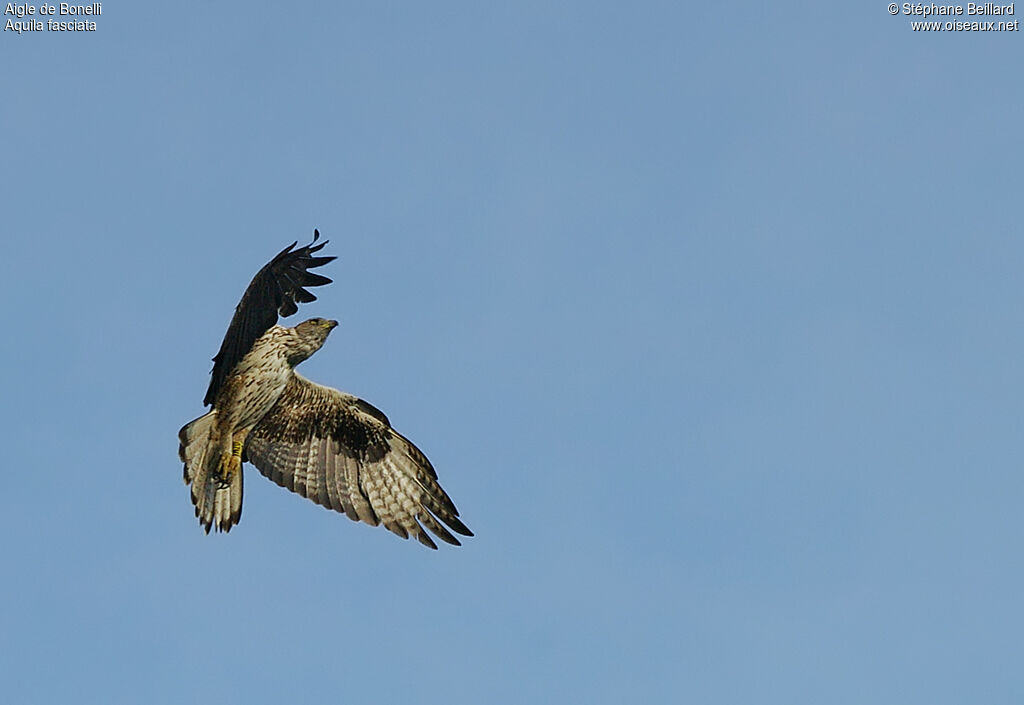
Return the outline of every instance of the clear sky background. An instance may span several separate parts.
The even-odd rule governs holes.
[[[878,3],[701,3],[258,2],[104,3],[96,33],[0,33],[0,200],[4,212],[0,255],[3,481],[0,491],[0,700],[10,703],[360,702],[475,703],[1022,703],[1024,291],[1021,213],[1022,33],[917,33]],[[273,254],[317,227],[329,242],[333,280],[292,322],[319,315],[342,321],[323,350],[300,368],[308,378],[366,397],[427,453],[476,537],[436,552],[322,509],[248,471],[242,523],[228,535],[203,535],[181,480],[176,431],[201,412],[212,358],[247,281]]]

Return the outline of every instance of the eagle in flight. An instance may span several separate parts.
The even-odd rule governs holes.
[[[249,461],[268,479],[323,506],[374,526],[381,524],[405,539],[411,535],[430,548],[438,548],[425,529],[449,544],[462,545],[452,533],[473,536],[460,519],[458,510],[440,485],[431,463],[415,445],[392,428],[388,418],[374,406],[352,395],[311,382],[295,372],[294,367],[318,351],[338,322],[315,317],[290,328],[277,325],[278,318],[296,314],[299,304],[317,300],[306,288],[329,284],[333,280],[311,271],[336,258],[316,255],[328,242],[316,243],[320,233],[315,229],[312,243],[295,250],[297,242],[284,249],[256,274],[239,302],[213,365],[212,376],[204,401],[212,410],[184,426],[179,433],[179,455],[184,464],[184,482],[189,485],[196,515],[207,533],[213,528],[226,532],[240,520],[243,482],[242,464]]]

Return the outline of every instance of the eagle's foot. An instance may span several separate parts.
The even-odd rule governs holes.
[[[226,453],[222,455],[222,459],[217,473],[213,478],[216,482],[219,489],[226,489],[230,487],[235,473],[241,471],[241,457],[240,452],[236,455],[235,453]]]

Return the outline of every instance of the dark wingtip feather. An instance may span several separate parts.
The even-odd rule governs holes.
[[[279,252],[271,261],[272,263],[287,255],[291,253],[293,249],[297,246],[298,242],[299,241],[295,241]]]
[[[313,239],[310,244],[303,248],[305,250],[310,254],[318,251],[328,244],[330,240],[325,240],[317,246],[316,244],[320,236],[319,230],[314,227],[314,232]]]
[[[313,272],[305,272],[305,286],[320,286],[332,283],[333,280],[325,276],[323,276]],[[321,258],[326,259],[334,260],[333,256],[332,258]]]
[[[422,511],[416,515],[416,519],[443,541],[452,545],[459,546],[462,544],[428,511]]]
[[[453,517],[445,517],[444,522],[451,528],[458,533],[464,536],[470,537],[474,536],[473,532],[466,527],[465,524],[456,517],[452,516]]]
[[[282,304],[278,311],[281,317],[288,317],[296,313],[298,309],[297,304],[290,299],[284,299]]]
[[[437,550],[437,545],[431,539],[425,530],[421,529],[417,534],[417,537],[421,544],[433,550]]]

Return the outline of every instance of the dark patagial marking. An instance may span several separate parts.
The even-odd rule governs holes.
[[[373,423],[361,418],[351,409],[337,408],[333,402],[307,387],[289,385],[279,399],[276,405],[283,413],[278,413],[278,408],[272,408],[260,425],[261,432],[267,437],[290,443],[301,443],[313,437],[330,438],[336,443],[341,453],[370,462],[380,461],[389,451],[390,433],[387,426]],[[372,418],[377,421],[387,418],[378,411]],[[369,403],[362,402],[364,408],[376,410]]]

